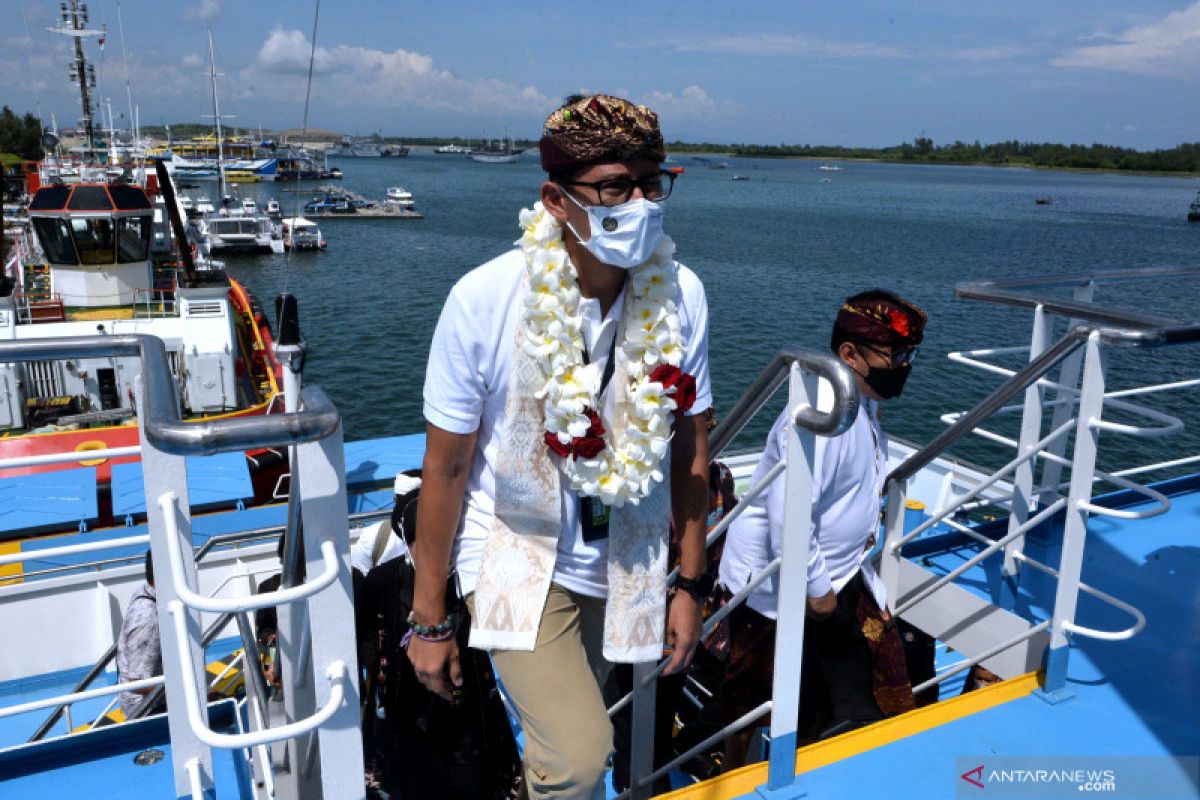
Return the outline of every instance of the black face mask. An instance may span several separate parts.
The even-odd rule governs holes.
[[[911,364],[905,364],[898,367],[879,367],[869,366],[867,374],[864,378],[865,383],[882,399],[891,399],[899,396],[911,371]]]

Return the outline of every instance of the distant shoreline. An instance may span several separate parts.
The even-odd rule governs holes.
[[[979,167],[1077,173],[1098,173],[1152,177],[1169,177],[1200,178],[1200,171],[1138,170],[1103,167],[1073,167],[1015,163],[969,162],[883,158],[870,158],[858,156],[831,156],[827,157],[800,155],[744,155],[723,151],[671,151],[668,147],[668,155],[682,165],[680,157],[686,159],[695,156],[707,159],[753,159],[791,161],[806,161],[825,164],[844,163],[877,163],[922,166]]]

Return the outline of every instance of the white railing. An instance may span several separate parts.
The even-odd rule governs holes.
[[[150,534],[0,556],[0,565],[149,544],[159,578],[156,583],[164,677],[67,694],[4,710],[0,716],[65,705],[127,689],[165,689],[176,796],[213,790],[213,748],[246,748],[255,752],[264,772],[273,768],[264,746],[272,741],[285,744],[289,769],[263,780],[288,800],[317,795],[352,798],[363,796],[361,739],[358,728],[358,688],[349,572],[345,483],[340,416],[324,394],[314,387],[302,390],[296,378],[289,383],[294,394],[282,414],[184,423],[179,416],[176,388],[162,341],[150,336],[121,335],[0,342],[0,363],[83,357],[137,357],[142,362],[137,412]],[[289,552],[297,553],[302,535],[312,577],[306,584],[286,581],[279,592],[247,598],[213,598],[197,592],[184,456],[291,446],[296,487],[289,513]],[[250,715],[250,732],[221,733],[208,726],[200,610],[237,615],[243,641],[250,631],[245,611],[279,605],[279,668],[286,677],[283,723],[271,727],[258,702]],[[111,448],[39,460],[9,459],[0,467],[135,455],[139,448]],[[247,684],[256,683],[257,667],[246,657]],[[311,664],[326,681],[313,681]],[[292,564],[291,575],[306,566]],[[311,490],[300,494],[300,482]]]

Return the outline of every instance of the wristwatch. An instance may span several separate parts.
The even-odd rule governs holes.
[[[699,603],[703,603],[712,592],[715,582],[713,576],[707,573],[703,573],[693,578],[686,578],[681,575],[676,579],[675,588],[688,593]]]

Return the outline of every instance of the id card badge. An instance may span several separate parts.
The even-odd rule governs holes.
[[[607,538],[609,525],[610,508],[594,498],[583,497],[580,504],[580,512],[583,542],[590,542]]]

